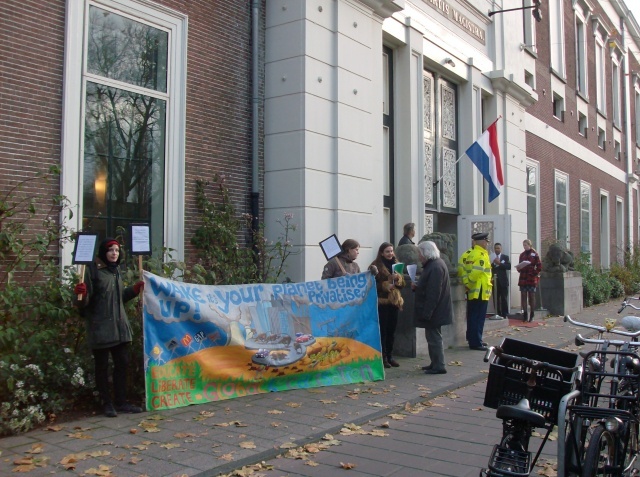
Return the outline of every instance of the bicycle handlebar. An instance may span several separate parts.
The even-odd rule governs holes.
[[[588,338],[584,338],[582,335],[578,334],[575,339],[577,344],[606,344],[611,345],[615,347],[620,347],[626,345],[631,347],[640,348],[640,342],[632,341],[618,340],[596,339]]]
[[[628,299],[640,300],[640,298],[630,297],[632,298],[627,297],[622,303],[618,313],[621,313],[626,307],[630,307],[634,309],[635,310],[640,310],[640,306],[632,305],[634,304],[628,303]]]
[[[607,330],[607,328],[603,326],[596,325],[585,323],[579,322],[572,319],[569,315],[565,315],[564,322],[568,322],[574,325],[582,327],[596,330],[603,335],[606,331],[607,332],[626,337],[635,338],[640,336],[640,330],[635,332],[629,332],[615,329]],[[605,339],[600,341],[606,341]]]

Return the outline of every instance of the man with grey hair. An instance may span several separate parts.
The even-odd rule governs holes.
[[[398,246],[409,244],[414,244],[412,239],[415,235],[415,223],[408,223],[404,225],[403,230],[404,236],[399,240]]]
[[[418,244],[419,256],[423,266],[422,272],[416,284],[411,283],[415,294],[414,325],[425,330],[425,335],[428,345],[428,350],[431,363],[422,368],[426,374],[446,374],[441,327],[453,323],[453,308],[450,290],[449,272],[445,263],[440,257],[440,253],[434,242],[425,241]]]

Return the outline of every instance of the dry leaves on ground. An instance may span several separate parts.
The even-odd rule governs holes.
[[[16,467],[12,468],[12,472],[22,473],[27,472],[34,470],[38,467],[46,467],[49,462],[49,457],[43,457],[26,457],[15,460],[13,463]]]
[[[340,462],[340,467],[347,470],[352,469],[356,467],[356,465],[352,463],[346,463]]]
[[[278,410],[276,409],[272,409],[274,410],[270,410],[269,409],[268,414],[282,414],[285,412],[283,411]]]
[[[288,405],[286,406],[293,408],[297,408],[302,406],[302,404],[300,403],[293,402],[289,402],[285,404]]]
[[[248,449],[255,449],[256,447],[255,443],[252,441],[242,441],[244,442],[240,442],[239,445],[241,448]]]

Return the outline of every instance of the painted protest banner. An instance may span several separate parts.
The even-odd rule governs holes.
[[[184,283],[163,278],[144,271],[144,338],[147,410],[159,410],[274,391],[373,381],[384,379],[377,312],[376,282],[370,272],[327,280],[300,283],[211,286]]]

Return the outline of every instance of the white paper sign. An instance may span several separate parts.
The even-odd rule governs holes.
[[[151,250],[150,237],[150,229],[148,225],[132,225],[131,228],[131,254],[138,254],[142,255],[146,254],[150,254]]]
[[[334,234],[320,242],[319,244],[327,260],[330,260],[337,255],[342,252],[341,246],[335,234]]]
[[[412,282],[416,283],[416,277],[417,265],[415,264],[410,264],[405,268],[407,268],[407,272]]]
[[[73,263],[76,264],[78,263],[83,264],[92,263],[94,259],[94,255],[97,238],[97,234],[79,234],[76,239],[76,246],[73,258]]]

